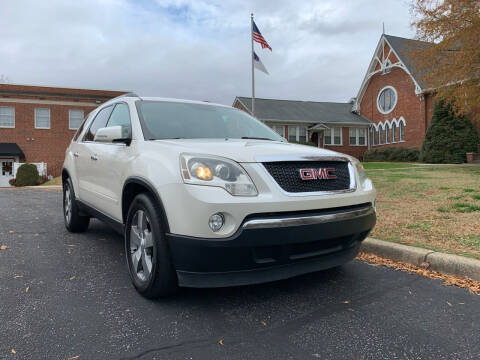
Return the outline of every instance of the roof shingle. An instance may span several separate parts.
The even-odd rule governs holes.
[[[366,125],[371,124],[370,120],[352,112],[352,103],[346,103],[320,102],[269,99],[255,98],[255,116],[262,121],[280,121],[316,124],[316,123],[345,124],[362,124]],[[251,98],[247,97],[236,97],[237,100],[251,111]]]

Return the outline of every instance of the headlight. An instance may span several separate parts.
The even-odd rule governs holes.
[[[373,185],[372,181],[368,178],[361,162],[355,158],[352,158],[352,163],[354,164],[358,174],[359,180],[359,182],[361,186],[364,191],[369,191],[373,189]]]
[[[223,188],[231,194],[235,196],[256,196],[258,193],[256,188],[249,176],[239,164],[233,161],[223,158],[206,155],[181,154],[180,159],[181,173],[185,183],[201,185],[214,186]]]

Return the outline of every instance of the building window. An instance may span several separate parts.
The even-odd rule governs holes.
[[[304,126],[288,126],[288,141],[299,142],[306,142],[307,140],[307,128]]]
[[[358,132],[358,145],[362,146],[366,145],[366,129],[364,128],[359,128],[357,132]]]
[[[384,144],[384,131],[382,126],[379,126],[378,133],[378,144],[380,145]]]
[[[14,128],[15,126],[15,111],[14,107],[2,107],[4,106],[0,107],[0,127],[7,128]]]
[[[392,141],[393,143],[397,142],[397,136],[396,131],[397,133],[397,127],[395,123],[393,123],[392,126]]]
[[[351,145],[355,145],[362,146],[366,145],[366,132],[365,128],[349,128],[349,144]]]
[[[390,126],[391,125],[387,124],[385,126],[385,143],[388,144],[389,144],[391,139],[390,132]]]
[[[336,127],[337,128],[332,128],[324,130],[324,144],[327,145],[342,145],[342,128]]]
[[[50,109],[48,108],[35,108],[34,118],[35,126],[36,129],[50,129],[51,125],[50,114]]]
[[[382,73],[385,74],[386,74],[390,73],[391,69],[391,64],[390,60],[386,60]]]
[[[370,130],[370,141],[372,146],[375,146],[376,144],[376,140],[377,132],[375,128],[373,127],[371,127]]]
[[[69,110],[69,129],[72,130],[77,130],[81,125],[84,119],[84,114],[83,110]]]
[[[273,125],[272,128],[276,133],[283,137],[285,137],[285,126],[281,125]]]
[[[380,91],[377,98],[377,107],[379,111],[383,114],[387,114],[391,112],[394,108],[396,104],[397,100],[397,95],[396,91],[393,87],[389,86],[387,86]]]
[[[306,127],[302,127],[304,126],[300,127],[299,128],[299,142],[306,143],[307,139],[307,131]]]
[[[401,142],[405,141],[405,125],[402,120],[399,125],[399,132],[400,134],[399,139]]]
[[[349,128],[349,144],[352,145],[357,145],[357,130],[359,129],[353,128]]]

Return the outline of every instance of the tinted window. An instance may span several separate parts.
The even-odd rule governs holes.
[[[113,108],[113,106],[109,106],[99,111],[89,128],[89,129],[85,135],[83,140],[86,141],[93,141],[97,130],[100,128],[106,127],[107,121],[108,123],[109,116]]]
[[[129,109],[128,104],[121,103],[116,105],[113,111],[108,122],[107,127],[120,126],[122,127],[122,138],[131,138],[131,123]]]
[[[227,107],[202,104],[181,103],[154,101],[138,101],[137,104],[138,111],[143,123],[142,125],[145,138],[154,140],[161,139],[184,138],[188,139],[197,138],[225,138],[237,139],[247,137],[264,138],[279,141],[283,141],[281,137],[271,129],[243,111]]]

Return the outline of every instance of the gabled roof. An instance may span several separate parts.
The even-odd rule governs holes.
[[[318,102],[255,98],[255,115],[259,120],[266,121],[271,121],[314,124],[320,123],[331,124],[359,124],[370,125],[371,121],[359,115],[352,112],[352,103]],[[233,106],[238,102],[251,113],[251,97],[236,97]]]
[[[424,71],[428,71],[428,69],[418,69],[414,64],[413,57],[412,53],[416,51],[429,48],[434,45],[433,43],[410,39],[398,37],[390,35],[384,35],[388,42],[398,55],[398,56],[408,69],[419,85],[424,89],[429,85],[422,81],[421,73]]]
[[[415,93],[420,94],[431,87],[423,81],[421,73],[429,70],[426,68],[417,68],[414,64],[414,54],[417,50],[426,49],[434,45],[433,43],[398,37],[390,35],[382,34],[373,55],[365,76],[363,80],[352,109],[357,112],[363,96],[372,76],[376,74],[381,73],[386,69],[390,67],[397,67],[403,69],[411,78],[415,86]],[[393,54],[394,62],[391,62],[391,54]]]
[[[0,156],[18,156],[22,158],[24,158],[25,157],[23,152],[20,148],[16,143],[0,143]]]

